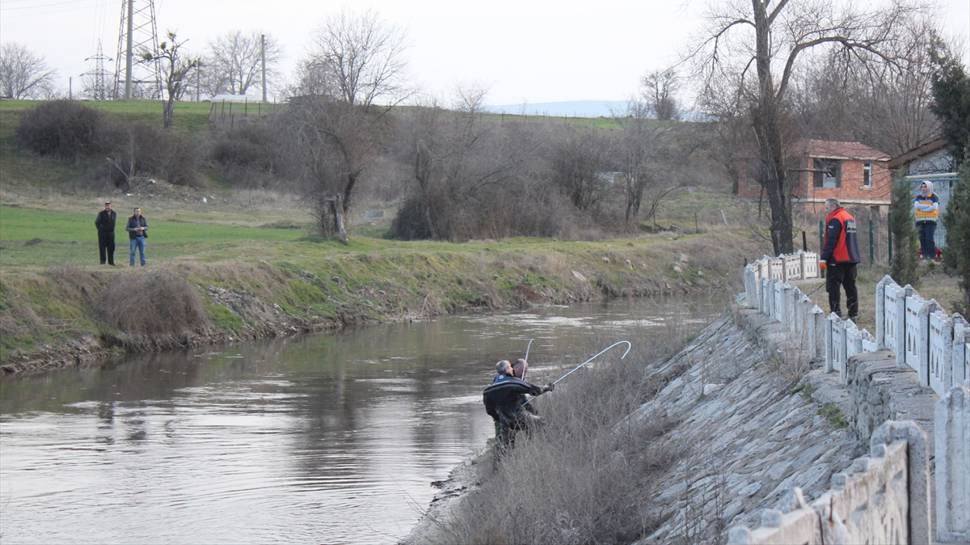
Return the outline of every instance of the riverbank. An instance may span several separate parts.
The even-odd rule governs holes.
[[[740,255],[756,255],[758,248],[742,231],[724,231],[692,234],[667,232],[626,239],[592,242],[573,242],[533,239],[452,243],[391,241],[356,236],[348,246],[303,237],[233,240],[215,245],[207,242],[204,254],[185,258],[155,259],[145,268],[52,265],[44,267],[21,262],[30,251],[42,257],[62,246],[76,246],[69,241],[26,241],[7,254],[0,277],[0,368],[6,376],[93,364],[122,351],[149,351],[271,337],[375,323],[430,318],[442,314],[517,309],[536,303],[563,304],[604,298],[699,292],[736,284]],[[156,245],[156,256],[168,253],[164,243]]]
[[[635,387],[622,392],[634,394],[631,411],[621,412],[589,432],[594,439],[574,442],[560,454],[547,447],[575,417],[568,408],[581,405],[585,414],[596,406],[577,402],[590,382],[601,379],[594,375],[573,383],[539,409],[549,422],[537,440],[523,440],[495,472],[484,455],[470,459],[453,471],[422,519],[403,543],[412,544],[479,543],[580,543],[598,541],[644,544],[721,543],[729,526],[756,523],[763,508],[779,509],[791,502],[791,488],[800,487],[808,497],[816,497],[828,488],[832,473],[843,470],[863,446],[846,425],[839,410],[813,399],[810,388],[799,385],[802,371],[777,351],[786,342],[783,327],[737,307],[707,327],[672,356],[644,361]],[[596,455],[581,472],[576,465],[587,462],[571,454],[591,450]]]

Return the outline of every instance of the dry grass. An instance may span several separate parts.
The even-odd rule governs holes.
[[[503,456],[496,468],[483,467],[480,487],[464,498],[446,520],[436,521],[442,530],[440,543],[491,544],[549,543],[566,544],[627,543],[649,533],[658,522],[648,517],[647,492],[655,477],[672,466],[685,449],[664,436],[677,423],[665,417],[638,419],[625,418],[660,390],[659,382],[670,377],[644,378],[646,363],[679,348],[670,341],[654,348],[654,353],[624,360],[611,359],[609,363],[562,383],[555,393],[537,401],[546,425],[531,434],[520,433],[514,449]]]
[[[184,279],[166,270],[143,274],[125,275],[118,278],[102,292],[96,303],[98,315],[109,325],[128,335],[175,336],[190,332],[200,332],[210,325],[201,299],[194,288]]]

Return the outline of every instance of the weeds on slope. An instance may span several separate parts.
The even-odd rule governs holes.
[[[536,401],[547,424],[530,435],[521,432],[514,449],[502,457],[496,467],[482,463],[479,488],[465,496],[446,520],[434,521],[442,530],[442,543],[489,544],[549,543],[557,544],[629,543],[650,532],[658,522],[647,515],[647,490],[655,478],[681,458],[686,448],[664,436],[677,422],[665,417],[641,419],[625,418],[660,391],[657,383],[671,377],[643,373],[647,365],[673,353],[691,332],[683,324],[673,328],[661,344],[641,349],[638,356],[619,361],[614,357],[592,371],[571,378],[553,393]]]

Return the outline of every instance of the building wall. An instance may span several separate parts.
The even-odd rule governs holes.
[[[813,168],[813,159],[805,156],[799,163],[798,168],[802,170],[799,177],[799,181],[793,190],[794,196],[803,199],[817,199],[836,198],[844,201],[871,204],[883,204],[888,205],[891,199],[891,174],[886,161],[872,161],[872,187],[863,186],[864,177],[863,168],[864,161],[856,160],[842,160],[841,165],[841,183],[839,188],[816,188],[813,183],[813,173],[808,171]],[[761,188],[757,180],[749,177],[742,179],[739,183],[738,197],[757,200],[761,194]]]
[[[813,181],[813,173],[806,171],[813,168],[813,158],[807,157],[802,160],[800,167],[803,171],[800,176],[800,181],[794,195],[801,198],[823,200],[829,198],[835,198],[849,202],[874,203],[888,204],[891,199],[891,173],[888,168],[886,161],[872,161],[872,184],[869,188],[864,185],[864,161],[858,160],[841,160],[841,182],[839,188],[823,188],[815,187]]]

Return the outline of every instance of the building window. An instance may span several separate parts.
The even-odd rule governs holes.
[[[841,161],[830,159],[813,159],[814,188],[837,188],[841,186],[840,177],[841,179]]]
[[[863,186],[866,188],[872,188],[872,161],[865,161],[863,167]]]

